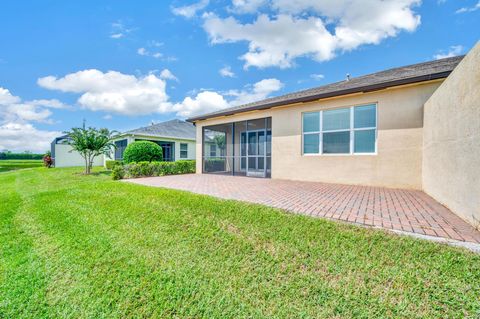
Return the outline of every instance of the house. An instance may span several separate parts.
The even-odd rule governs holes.
[[[463,218],[476,225],[480,220],[480,43],[466,57],[460,56],[395,68],[342,81],[193,117],[187,120],[197,125],[197,172],[281,179],[416,189],[423,190]]]
[[[54,162],[54,167],[65,167],[84,166],[85,162],[84,158],[76,151],[72,151],[72,147],[68,144],[68,135],[64,135],[54,139],[51,143],[51,155]],[[94,159],[93,166],[102,166],[104,163],[104,156],[100,155]]]
[[[116,148],[110,156],[101,155],[95,158],[93,166],[103,166],[107,160],[122,160],[124,151],[127,145],[135,141],[143,140],[152,141],[162,147],[164,161],[175,161],[181,159],[195,159],[196,150],[195,145],[196,129],[192,123],[176,119],[143,127],[125,132],[115,136],[114,141]],[[85,162],[78,152],[72,152],[71,146],[66,143],[68,139],[67,134],[54,139],[51,144],[51,153],[56,167],[84,166]]]
[[[162,147],[164,161],[173,161],[187,159],[195,159],[196,150],[195,146],[196,130],[193,124],[182,120],[176,119],[143,127],[125,132],[120,134],[115,137],[114,141],[116,149],[109,158],[107,155],[104,160],[122,160],[124,151],[127,146],[135,141],[147,140],[156,143]]]

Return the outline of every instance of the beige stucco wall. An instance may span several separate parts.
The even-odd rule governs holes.
[[[373,92],[322,100],[315,102],[246,113],[197,122],[197,172],[201,174],[202,168],[201,161],[202,151],[201,146],[203,126],[266,117],[272,117],[272,178],[310,181],[381,186],[422,189],[422,149],[423,105],[441,83],[441,81],[432,82],[389,89]],[[350,106],[367,103],[377,103],[378,124],[377,155],[302,155],[302,112]]]
[[[424,190],[437,200],[451,209],[455,213],[476,226],[480,227],[480,42],[476,45],[446,80],[425,104],[423,180]]]

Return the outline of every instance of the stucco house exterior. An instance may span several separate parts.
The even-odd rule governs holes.
[[[196,135],[196,129],[192,123],[176,119],[155,124],[124,132],[115,137],[114,142],[116,146],[116,150],[109,156],[105,156],[105,160],[122,160],[124,151],[127,146],[135,141],[145,140],[154,142],[162,147],[164,161],[171,161],[192,159],[196,159],[196,145],[195,141]]]
[[[331,84],[189,118],[196,127],[197,173],[208,173],[295,180],[424,190],[465,219],[475,224],[480,220],[480,47],[478,43],[466,57],[460,56],[400,67],[349,79]],[[212,152],[212,143],[216,143],[214,148],[222,152]],[[467,196],[461,192],[468,187]],[[455,186],[449,182],[453,177]]]

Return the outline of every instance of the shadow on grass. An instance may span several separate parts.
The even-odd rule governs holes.
[[[111,171],[109,170],[102,170],[104,171],[96,172],[92,172],[91,175],[94,176],[109,176],[111,175]]]
[[[107,170],[102,170],[104,171],[92,172],[87,175],[84,171],[78,172],[73,173],[73,175],[82,176],[109,176],[111,175],[111,171]]]

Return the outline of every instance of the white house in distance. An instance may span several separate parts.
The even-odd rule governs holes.
[[[93,166],[103,166],[107,160],[122,160],[124,151],[127,145],[137,141],[146,140],[156,143],[162,147],[164,161],[188,160],[194,160],[196,156],[196,130],[193,124],[181,120],[176,119],[143,127],[125,132],[120,134],[115,137],[114,141],[116,148],[110,156],[99,156],[95,158]],[[66,143],[68,136],[64,135],[54,139],[51,144],[51,148],[52,158],[54,159],[55,167],[66,167],[81,166],[85,165],[84,160],[77,152],[71,152],[71,146]]]
[[[196,158],[196,129],[193,124],[182,120],[175,119],[168,121],[154,124],[125,132],[118,135],[114,141],[116,148],[110,157],[105,156],[105,160],[122,160],[124,151],[128,144],[138,141],[148,140],[155,143],[162,147],[164,161],[193,160]]]
[[[72,151],[72,147],[67,144],[68,139],[68,135],[64,135],[54,139],[51,143],[51,155],[54,161],[54,167],[66,167],[83,166],[85,165],[85,161],[83,157],[81,157],[79,153],[75,151]],[[93,166],[102,166],[104,163],[104,156],[102,155],[95,158],[94,161]]]

